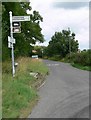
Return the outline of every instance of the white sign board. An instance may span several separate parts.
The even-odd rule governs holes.
[[[14,27],[13,29],[13,33],[21,33],[21,28],[19,27]]]
[[[13,22],[20,21],[30,21],[30,16],[12,16],[12,20]]]
[[[9,41],[8,44],[8,48],[12,48],[12,45]]]
[[[15,45],[15,39],[8,36],[8,42],[10,43],[14,43]]]

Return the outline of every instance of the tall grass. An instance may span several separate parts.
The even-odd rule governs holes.
[[[21,58],[21,57],[16,60],[18,63],[19,64],[17,68],[16,69],[16,74],[14,78],[12,77],[11,70],[11,63],[9,62],[4,62],[3,64],[3,68],[2,81],[3,95],[2,99],[3,103],[2,105],[3,115],[2,113],[3,118],[12,118],[27,117],[27,116],[31,111],[33,107],[37,102],[39,98],[37,94],[37,93],[36,89],[32,87],[38,80],[37,80],[32,76],[29,75],[30,71],[38,72],[44,75],[48,72],[48,71],[47,67],[43,64],[41,60],[32,60],[29,58]]]
[[[2,117],[2,63],[0,61],[0,120]]]

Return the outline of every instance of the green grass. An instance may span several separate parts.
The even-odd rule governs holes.
[[[0,61],[0,120],[2,117],[2,63]]]
[[[72,66],[77,68],[83,70],[91,71],[91,66],[81,66],[83,65],[71,63]]]
[[[91,71],[91,66],[83,66],[80,64],[76,64],[72,63],[72,60],[64,58],[59,60],[59,59],[55,57],[52,57],[48,59],[61,62],[68,63],[70,63],[72,66],[77,68],[83,70]]]
[[[2,95],[2,117],[5,118],[15,118],[24,117],[26,118],[31,111],[34,106],[37,102],[39,98],[39,96],[37,94],[37,89],[34,88],[36,87],[32,87],[35,83],[43,80],[37,79],[37,80],[32,76],[29,75],[30,71],[38,72],[42,74],[40,75],[44,75],[43,76],[47,74],[48,70],[48,69],[43,63],[41,60],[32,60],[29,58],[20,58],[16,61],[18,61],[19,65],[17,68],[15,77],[13,79],[12,77],[10,64],[9,62],[7,66],[7,62],[4,62],[3,65],[2,83],[3,94]],[[9,66],[9,71],[8,69]]]
[[[42,62],[40,61],[42,60],[40,60],[36,62],[36,60],[33,61],[34,64],[32,64],[32,61],[28,68],[28,71],[31,71],[38,72],[44,75],[48,72],[48,69],[46,65]]]

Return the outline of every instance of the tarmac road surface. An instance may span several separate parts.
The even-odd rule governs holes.
[[[50,74],[47,76],[45,84],[40,88],[38,94],[39,92],[40,99],[38,103],[35,107],[32,112],[29,116],[28,118],[89,118],[89,73],[88,71],[80,70],[71,66],[70,64],[66,63],[56,62],[54,61],[44,60],[44,62],[49,68]]]

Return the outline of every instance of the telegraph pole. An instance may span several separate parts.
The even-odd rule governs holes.
[[[69,41],[68,45],[69,43],[69,56],[71,61],[71,38],[70,34],[68,39]],[[68,28],[69,34],[70,32],[70,28]]]
[[[69,50],[70,60],[71,58],[71,36],[69,36]]]
[[[15,76],[15,72],[14,59],[14,51],[13,42],[11,42],[12,52],[11,50],[12,62],[12,72],[13,78]],[[13,32],[12,19],[12,12],[11,11],[9,12],[10,18],[10,36],[12,40],[13,38]]]

